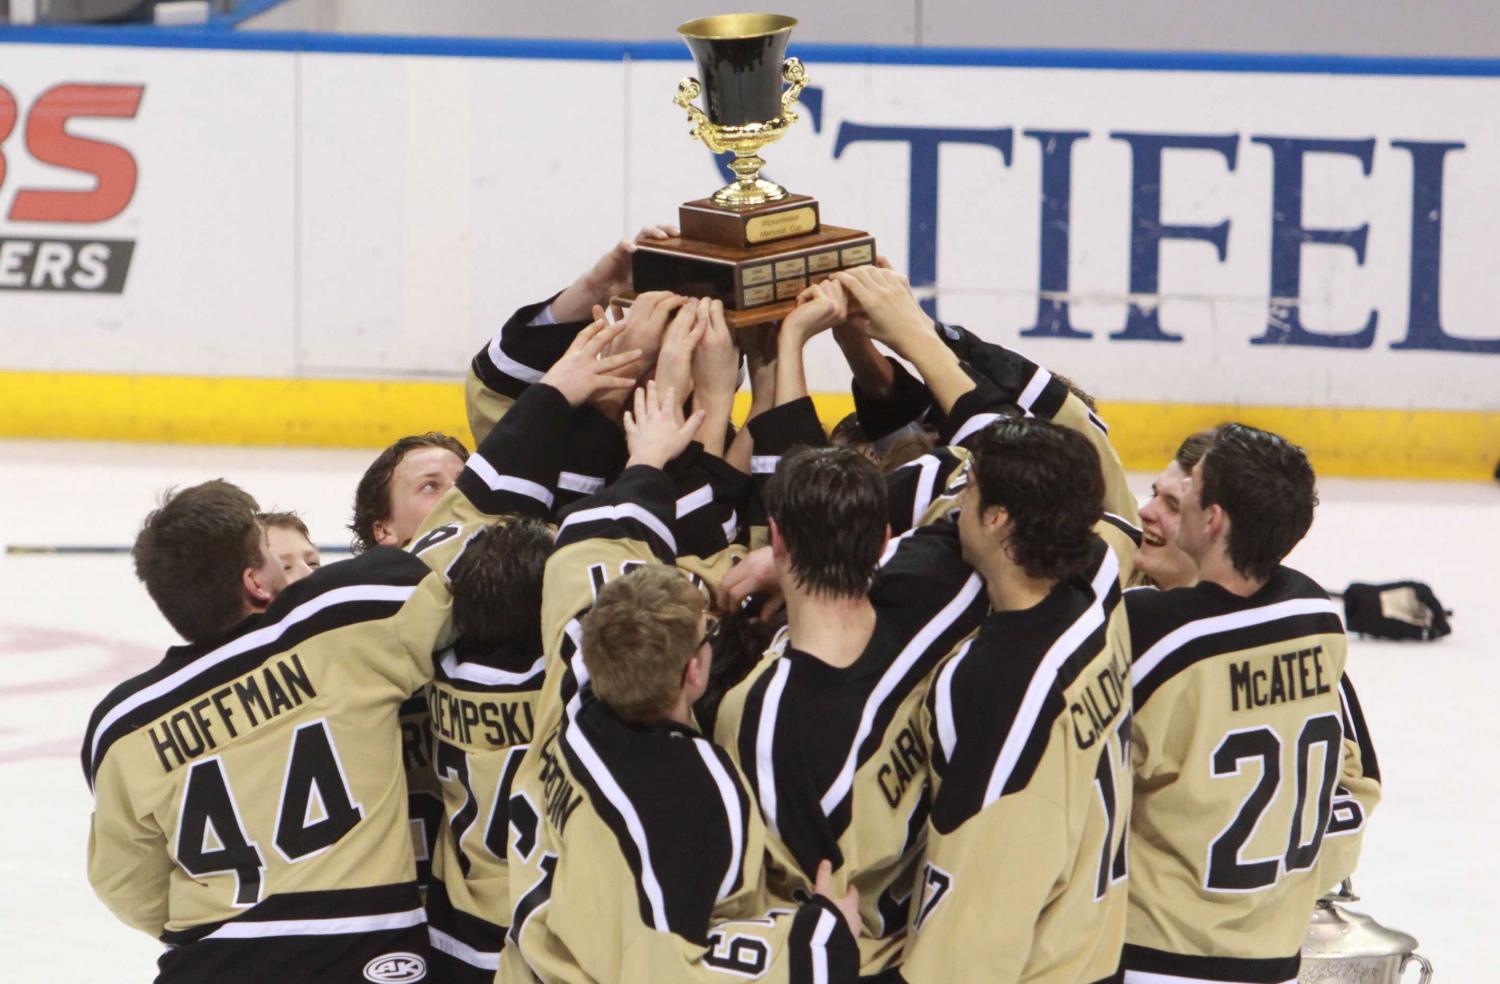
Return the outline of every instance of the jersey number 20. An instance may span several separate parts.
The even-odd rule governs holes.
[[[1228,732],[1211,757],[1212,777],[1240,776],[1242,762],[1259,760],[1261,778],[1243,802],[1236,816],[1210,845],[1204,886],[1209,890],[1225,892],[1254,892],[1273,886],[1283,874],[1311,868],[1317,860],[1330,817],[1332,792],[1339,775],[1343,731],[1337,715],[1323,714],[1308,718],[1302,726],[1295,748],[1295,796],[1285,854],[1246,862],[1241,856],[1245,845],[1255,834],[1267,809],[1277,799],[1282,783],[1282,741],[1275,730],[1266,726]],[[1317,813],[1311,836],[1304,840],[1304,814],[1307,803],[1310,759],[1318,745],[1322,746],[1321,782],[1316,794]]]

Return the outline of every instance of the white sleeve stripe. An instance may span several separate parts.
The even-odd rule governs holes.
[[[926,455],[921,460],[917,489],[913,503],[911,527],[915,528],[933,499],[934,489],[940,461],[936,456]]]
[[[1170,632],[1139,657],[1131,668],[1132,685],[1139,687],[1166,658],[1186,644],[1202,637],[1300,615],[1328,613],[1337,616],[1341,610],[1334,602],[1324,599],[1294,599],[1256,608],[1191,621]]]
[[[487,350],[490,360],[500,371],[522,382],[529,384],[540,383],[545,373],[518,362],[508,356],[501,347],[501,336],[498,334],[492,338]]]
[[[768,828],[775,836],[780,837],[779,826],[777,820],[777,797],[773,756],[775,729],[780,702],[790,670],[790,664],[787,660],[778,658],[776,667],[772,672],[772,678],[765,693],[756,735],[756,767],[758,799]]]
[[[669,932],[671,928],[667,918],[664,897],[651,861],[649,847],[642,823],[632,804],[588,740],[582,729],[574,722],[564,729],[564,739],[573,750],[600,790],[623,819],[630,837],[636,848],[641,864],[640,878],[651,912],[653,927],[659,932]]]
[[[581,635],[581,622],[575,617],[565,626],[565,633],[572,642],[574,650],[569,661],[569,666],[573,673],[576,689],[565,710],[568,719],[573,719],[581,708],[583,690],[588,685],[590,678],[582,652]]]
[[[1059,668],[1106,619],[1104,606],[1110,589],[1118,577],[1118,563],[1112,551],[1106,551],[1102,562],[1090,586],[1094,599],[1086,610],[1053,643],[1041,660],[1026,689],[1020,705],[1008,730],[990,777],[983,802],[986,807],[1000,798],[1028,741],[1048,695],[1054,685]]]
[[[961,443],[969,437],[1002,417],[997,413],[980,413],[969,418],[955,433],[950,443],[956,445]]]
[[[550,510],[554,500],[552,493],[543,484],[510,475],[501,475],[483,455],[475,454],[468,459],[467,469],[475,474],[490,490],[498,492],[507,491],[531,498]]]
[[[310,919],[257,921],[233,920],[203,937],[203,940],[222,939],[250,939],[272,937],[341,935],[407,928],[426,924],[426,912],[419,908],[400,912],[375,915]]]
[[[677,549],[675,539],[670,529],[657,517],[644,507],[632,502],[626,502],[611,506],[600,506],[575,512],[568,515],[558,530],[559,537],[569,527],[596,521],[617,521],[630,519],[641,523],[665,544],[674,555]]]
[[[162,680],[125,698],[102,718],[94,732],[90,753],[90,764],[97,758],[100,742],[112,725],[136,709],[182,686],[194,677],[246,652],[276,642],[291,628],[327,609],[340,604],[371,601],[405,602],[416,592],[416,586],[352,585],[329,591],[295,608],[278,622],[259,628],[199,657]]]
[[[604,477],[590,476],[568,471],[559,472],[558,487],[565,490],[586,495],[592,495],[602,490],[606,484]]]
[[[726,542],[732,543],[736,538],[739,531],[739,518],[736,510],[732,510],[729,519],[724,522],[722,526]]]
[[[814,984],[828,984],[828,966],[827,943],[836,927],[836,917],[824,910],[819,913],[818,921],[811,936],[811,959]]]
[[[774,472],[781,459],[780,455],[753,455],[751,461],[751,474],[770,474]]]
[[[877,567],[883,567],[893,558],[901,543],[917,533],[917,528],[913,528],[897,536],[890,539],[878,562]]]
[[[1032,406],[1041,395],[1052,380],[1052,376],[1045,368],[1038,367],[1016,401],[1018,405],[1030,414]]]
[[[958,652],[941,670],[936,684],[935,707],[938,735],[945,761],[951,762],[957,741],[956,728],[953,711],[952,681],[959,664],[968,653],[972,645],[971,639]]]
[[[697,489],[677,499],[675,516],[679,519],[692,512],[711,504],[713,500],[713,491],[711,485],[705,484]]]
[[[856,735],[850,745],[847,757],[835,779],[819,802],[825,816],[830,815],[852,788],[860,748],[870,733],[880,708],[911,668],[935,642],[963,613],[983,589],[983,581],[976,572],[970,575],[954,597],[911,639],[886,670],[865,703]]]
[[[731,778],[717,757],[712,744],[707,739],[695,738],[693,742],[705,764],[717,787],[723,803],[730,834],[731,854],[716,900],[722,902],[728,897],[733,888],[742,864],[744,819],[739,798]]]
[[[1142,532],[1141,528],[1127,519],[1117,514],[1106,511],[1104,514],[1105,517],[1115,520],[1119,523],[1138,533]]]
[[[431,946],[435,949],[479,969],[493,972],[497,971],[499,962],[499,952],[480,951],[434,927],[429,926],[429,937]]]
[[[453,650],[448,650],[441,660],[441,667],[445,675],[450,679],[475,683],[488,686],[509,685],[518,685],[532,679],[545,670],[546,659],[544,655],[540,657],[525,671],[506,671],[472,661],[460,661]]]

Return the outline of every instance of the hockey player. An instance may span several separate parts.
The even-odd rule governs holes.
[[[170,495],[145,523],[134,550],[138,572],[158,607],[189,644],[169,650],[162,663],[119,686],[93,711],[82,748],[83,766],[95,798],[87,867],[96,892],[121,920],[168,943],[157,979],[166,982],[425,978],[428,943],[407,819],[396,708],[431,678],[433,654],[451,642],[450,597],[442,574],[470,535],[512,508],[513,489],[527,487],[505,473],[503,442],[515,435],[498,432],[478,453],[436,512],[442,524],[411,553],[377,548],[289,585],[255,517],[255,500],[226,482],[212,482]]]
[[[300,580],[321,567],[321,558],[318,549],[312,544],[307,526],[295,512],[284,511],[260,513],[256,517],[266,529],[269,550],[278,559],[289,583]]]
[[[436,505],[455,483],[469,455],[467,448],[457,439],[438,432],[402,437],[379,454],[361,478],[356,490],[353,519],[350,525],[356,552],[376,546],[406,547]]]
[[[766,911],[762,878],[764,834],[740,775],[728,757],[693,729],[689,710],[709,681],[712,627],[702,592],[675,568],[676,485],[661,469],[686,448],[703,414],[683,421],[673,390],[638,389],[634,412],[624,417],[631,455],[621,478],[566,517],[547,571],[548,595],[568,594],[579,575],[597,585],[598,599],[583,618],[570,623],[576,684],[561,721],[538,737],[539,771],[520,776],[509,806],[509,845],[514,902],[509,945],[502,953],[499,981],[581,982],[647,980],[853,981],[858,964],[853,935],[856,900],[818,894],[794,909]]]
[[[920,531],[901,539],[883,559],[888,539],[886,482],[872,461],[853,449],[816,448],[790,452],[796,444],[824,443],[802,380],[801,349],[809,337],[843,318],[843,288],[829,280],[808,290],[781,327],[775,408],[755,420],[757,471],[773,470],[763,492],[772,545],[731,574],[732,597],[773,587],[786,601],[789,630],[778,637],[764,660],[725,695],[717,710],[714,738],[746,773],[770,833],[773,891],[778,899],[791,900],[810,889],[820,860],[831,859],[837,884],[857,887],[863,904],[862,972],[879,972],[898,954],[906,923],[905,905],[927,808],[923,770],[929,750],[914,721],[924,687],[936,664],[975,628],[985,609],[981,581],[962,563],[952,526]]]
[[[1177,590],[1131,589],[1125,597],[1135,658],[1131,671],[1135,704],[1133,760],[1135,800],[1130,832],[1130,902],[1125,953],[1126,981],[1285,983],[1297,979],[1300,947],[1315,900],[1352,867],[1364,821],[1379,796],[1377,763],[1345,675],[1346,641],[1337,606],[1315,582],[1281,562],[1310,527],[1317,502],[1314,473],[1302,451],[1274,434],[1239,424],[1224,424],[1184,484],[1176,542],[1198,567],[1198,584]]]
[[[1212,442],[1213,431],[1198,431],[1183,440],[1172,459],[1151,486],[1151,498],[1140,510],[1142,535],[1137,562],[1136,583],[1165,589],[1190,587],[1197,582],[1198,574],[1193,559],[1177,545],[1176,539],[1187,482],[1194,467]]]
[[[437,659],[430,700],[436,771],[441,781],[441,822],[427,902],[436,978],[446,981],[487,982],[494,979],[511,905],[505,842],[511,782],[535,732],[535,703],[544,674],[541,622],[543,566],[552,549],[552,536],[542,521],[552,512],[566,439],[578,409],[602,388],[629,388],[635,351],[600,362],[592,355],[621,330],[596,322],[582,333],[538,385],[530,386],[486,440],[489,447],[506,461],[506,474],[493,476],[492,491],[505,498],[501,523],[472,539],[450,569],[457,642]],[[424,540],[444,534],[437,527]]]
[[[928,512],[945,497],[955,507],[963,559],[983,575],[989,612],[976,636],[938,669],[921,715],[920,734],[931,750],[921,780],[930,782],[931,806],[925,845],[909,908],[911,926],[897,979],[920,981],[1012,981],[1085,982],[1113,979],[1118,971],[1125,919],[1125,829],[1129,808],[1129,652],[1121,596],[1121,567],[1135,543],[1103,516],[1108,474],[1120,490],[1124,479],[1102,428],[1066,384],[1016,355],[945,326],[940,336],[894,273],[863,269],[842,277],[866,312],[873,332],[916,366],[950,438],[956,435],[973,452],[958,484],[937,495],[945,455],[930,456],[911,508]],[[1016,416],[1017,412],[1068,419],[1072,427]],[[1102,469],[1098,441],[1109,451],[1110,467]],[[958,363],[960,350],[972,361],[968,372]],[[1101,537],[1107,533],[1119,544],[1112,551]]]

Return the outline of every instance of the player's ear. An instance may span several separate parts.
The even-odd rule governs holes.
[[[372,527],[372,535],[377,546],[400,546],[388,521],[380,520],[374,523]]]
[[[262,583],[259,569],[248,567],[242,571],[242,587],[248,604],[255,608],[264,608],[273,600],[274,596],[269,586]]]
[[[774,558],[784,558],[787,553],[785,542],[778,524],[773,518],[768,518],[770,542]]]

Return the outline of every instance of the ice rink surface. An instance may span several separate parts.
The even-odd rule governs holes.
[[[1384,800],[1371,821],[1355,886],[1365,900],[1355,907],[1418,937],[1441,982],[1472,984],[1497,980],[1500,849],[1493,827],[1500,805],[1500,692],[1494,666],[1500,635],[1500,485],[1329,479],[1320,483],[1322,502],[1312,532],[1289,561],[1335,592],[1352,580],[1426,579],[1454,614],[1454,634],[1434,645],[1353,641],[1350,665],[1378,751],[1385,785]],[[0,940],[0,980],[63,982],[140,982],[152,979],[159,943],[121,925],[94,897],[84,875],[90,799],[77,754],[90,710],[116,683],[152,664],[176,639],[134,577],[127,555],[99,557],[0,557]],[[223,476],[252,492],[264,508],[296,508],[320,543],[344,543],[353,490],[371,452],[201,448],[0,442],[0,543],[128,544],[162,488]],[[1143,492],[1151,477],[1133,476]]]

